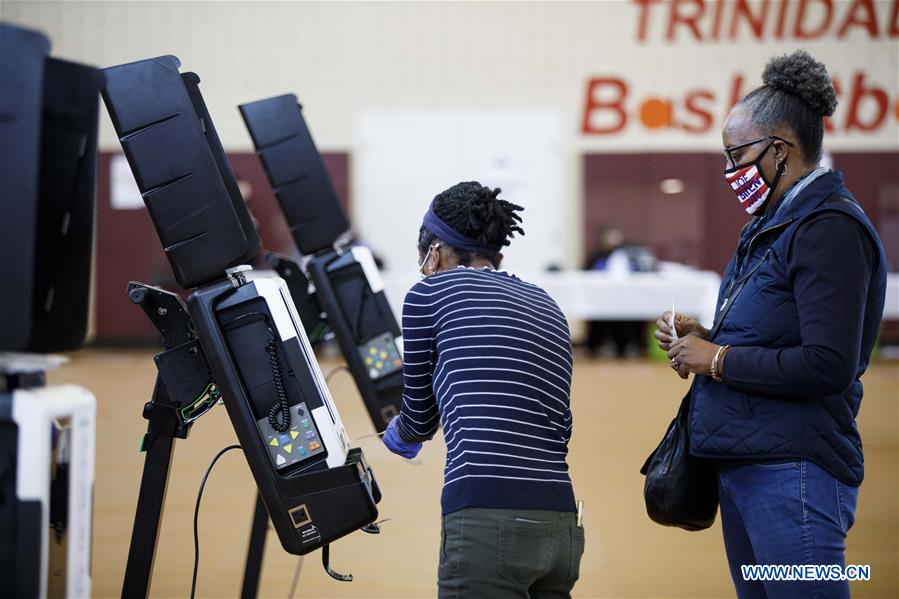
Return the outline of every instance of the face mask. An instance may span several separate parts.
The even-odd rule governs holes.
[[[776,174],[773,180],[769,182],[764,175],[761,168],[761,161],[773,143],[773,140],[758,157],[750,163],[733,167],[724,171],[724,177],[735,193],[741,205],[751,215],[755,214],[759,209],[763,207],[771,192],[777,185],[785,170],[782,162],[777,165]]]
[[[419,266],[419,275],[422,280],[428,276],[424,273],[423,268],[427,261],[431,253],[432,249],[436,249],[439,248],[439,243],[429,247],[428,251]]]

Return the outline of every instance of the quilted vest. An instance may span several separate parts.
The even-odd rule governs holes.
[[[816,179],[757,232],[746,226],[739,242],[749,244],[739,272],[734,278],[737,253],[731,260],[724,274],[710,340],[720,345],[780,348],[801,345],[800,324],[787,261],[792,239],[798,227],[815,214],[831,210],[843,213],[860,223],[877,249],[867,299],[855,379],[847,389],[835,395],[788,398],[750,394],[734,390],[705,376],[696,376],[692,387],[689,423],[690,454],[711,458],[765,459],[799,458],[813,461],[848,485],[860,485],[864,475],[862,443],[855,421],[863,394],[860,378],[865,371],[879,330],[884,305],[886,282],[886,262],[881,242],[868,218],[843,184],[842,173],[830,172]]]

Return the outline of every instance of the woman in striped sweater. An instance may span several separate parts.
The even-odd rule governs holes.
[[[404,370],[405,390],[401,414],[390,423],[383,442],[393,452],[411,459],[442,425],[447,452],[442,502],[443,524],[438,575],[439,597],[568,597],[577,578],[584,544],[583,529],[579,526],[566,458],[573,422],[569,406],[572,363],[570,333],[565,317],[545,291],[499,269],[504,248],[516,232],[521,234],[519,207],[496,197],[500,190],[465,181],[436,196],[423,220],[418,247],[423,279],[408,292],[403,306]]]

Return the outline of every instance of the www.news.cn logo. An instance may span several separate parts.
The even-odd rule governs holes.
[[[870,565],[848,565],[844,568],[838,565],[741,565],[743,580],[748,581],[870,581]]]

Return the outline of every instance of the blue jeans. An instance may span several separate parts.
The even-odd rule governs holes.
[[[844,484],[814,463],[804,460],[779,463],[743,461],[732,463],[722,460],[719,464],[718,484],[724,541],[732,578],[740,599],[809,597],[816,598],[849,598],[849,583],[828,581],[778,582],[743,581],[741,566],[749,564],[818,565],[845,565],[845,537],[853,524],[859,488]]]

